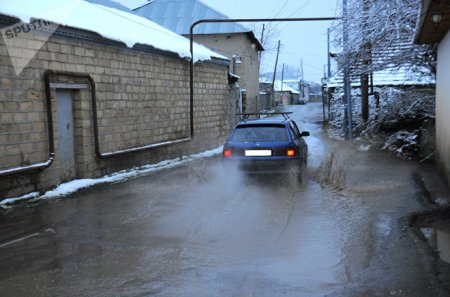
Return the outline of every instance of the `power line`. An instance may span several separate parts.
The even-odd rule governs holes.
[[[157,28],[151,27],[143,23],[137,21],[122,14],[117,13],[101,5],[95,5],[96,7],[106,11],[107,12],[111,14],[113,14],[119,17],[127,20],[137,24],[151,30],[159,32],[168,36],[175,37],[174,35],[175,33],[164,31]],[[150,20],[147,20],[145,17],[144,19],[150,22]]]
[[[307,1],[295,11],[291,14],[287,17],[291,17],[297,13],[310,3],[312,0],[309,0]]]
[[[274,17],[275,19],[279,14],[280,16],[280,14],[284,9],[289,2],[291,0],[286,0],[283,6],[282,7]]]

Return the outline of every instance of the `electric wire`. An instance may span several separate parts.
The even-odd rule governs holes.
[[[285,8],[289,2],[291,0],[286,0],[284,4],[278,12],[278,13],[275,14],[274,18],[275,18],[280,15]]]

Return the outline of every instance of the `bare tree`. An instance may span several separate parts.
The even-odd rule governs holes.
[[[262,23],[264,24],[256,23],[252,24],[252,29],[256,36],[259,40],[265,51],[260,52],[259,60],[261,65],[265,63],[262,63],[272,54],[274,54],[277,50],[277,40],[278,42],[277,36],[279,36],[279,32],[276,25],[272,23]],[[261,72],[264,70],[260,68]]]

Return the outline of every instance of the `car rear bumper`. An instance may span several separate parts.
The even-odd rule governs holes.
[[[251,160],[240,158],[241,159],[227,158],[225,159],[227,162],[231,162],[237,165],[240,170],[246,173],[253,174],[281,174],[290,173],[301,168],[301,160],[297,158],[277,160],[265,160],[251,159]]]

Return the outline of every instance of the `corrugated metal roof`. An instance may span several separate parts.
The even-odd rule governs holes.
[[[109,0],[84,0],[86,1],[95,4],[99,4],[108,7],[113,8],[131,13],[132,13],[132,11],[123,5],[117,2]]]
[[[143,6],[134,10],[135,14],[142,16],[155,22],[170,30],[183,35],[189,34],[191,24],[201,19],[228,19],[230,18],[198,0],[155,0]],[[194,34],[209,34],[232,33],[240,33],[251,32],[252,30],[239,23],[207,23],[197,25],[194,30]]]

